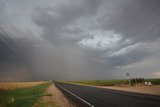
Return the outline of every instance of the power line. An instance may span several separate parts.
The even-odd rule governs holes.
[[[4,47],[11,53],[16,56],[16,58],[20,60],[28,69],[29,67],[29,71],[30,71],[30,69],[32,74],[32,70],[30,66],[30,65],[27,64],[21,57],[17,56],[17,54],[8,47],[1,41],[0,40],[0,44],[4,46],[2,47]]]
[[[5,32],[1,27],[0,30],[4,33],[2,34],[1,32],[2,37],[12,46],[13,46],[15,50],[16,49],[19,54],[26,59],[28,63],[32,63],[31,62],[28,58],[23,52],[23,51],[20,50],[16,44]],[[3,36],[3,34],[4,34],[4,35]]]
[[[160,30],[156,32],[153,31],[153,29],[158,25],[156,24],[160,24],[160,19],[158,19],[158,20],[151,24],[150,28],[149,26],[150,29],[146,31],[143,35],[148,35],[135,41],[133,41],[135,42],[129,45],[132,45],[135,43],[142,42],[145,40],[150,39],[156,37],[160,37]],[[132,55],[133,55],[133,54],[132,53]]]
[[[141,39],[136,41],[136,42],[143,41],[143,40],[152,38],[158,36],[160,36],[159,33],[160,35],[160,30],[157,32],[153,32],[153,27],[154,29],[156,25],[155,24],[157,24],[159,21],[160,23],[160,19],[155,23],[154,22],[154,27],[153,25],[149,30],[149,31],[148,30],[145,34],[149,36],[144,36],[146,37],[142,38]],[[148,31],[149,33],[148,35]]]
[[[29,69],[29,71],[31,71],[33,73],[34,70],[33,70],[33,67],[26,61],[26,58],[22,57],[22,54],[20,53],[20,51],[17,51],[17,50],[21,50],[18,47],[15,46],[14,47],[16,47],[16,50],[15,51],[12,50],[11,45],[13,47],[13,44],[11,44],[11,41],[9,41],[9,39],[7,39],[2,33],[0,33],[2,38],[3,37],[9,43],[9,46],[8,46],[6,44],[1,41],[0,42],[1,45],[3,45],[3,47],[5,47],[9,52],[11,52],[12,54],[15,55],[17,59],[19,59]],[[19,53],[17,54],[17,52]],[[16,52],[15,52],[16,51]]]
[[[27,68],[29,68],[31,73],[33,73],[33,71],[35,71],[33,67],[31,66],[31,62],[29,58],[26,56],[22,50],[18,48],[17,44],[6,34],[4,30],[0,27],[0,31],[3,33],[0,33],[3,38],[4,40],[5,38],[5,41],[9,43],[7,47],[7,44],[6,44],[1,41],[0,42],[4,47],[18,58]],[[44,74],[45,73],[41,72],[40,71],[41,75],[43,75],[42,79],[43,77],[44,79]],[[14,51],[12,48],[12,47],[15,49]]]

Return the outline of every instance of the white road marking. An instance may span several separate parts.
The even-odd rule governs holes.
[[[81,98],[76,95],[63,87],[58,84],[57,85],[66,91],[80,100],[88,105],[92,107],[94,107],[94,105],[93,105]]]

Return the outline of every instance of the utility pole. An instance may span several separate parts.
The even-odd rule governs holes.
[[[128,79],[129,85],[130,83],[130,73],[126,73],[126,75]]]

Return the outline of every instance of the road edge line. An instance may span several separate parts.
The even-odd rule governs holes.
[[[75,94],[68,90],[56,83],[59,87],[66,91],[80,100],[88,105],[92,107],[96,107],[95,106],[86,101]]]

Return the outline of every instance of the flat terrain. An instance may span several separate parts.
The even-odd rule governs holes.
[[[11,90],[23,88],[26,88],[39,85],[44,83],[46,82],[11,82],[9,83],[0,83],[0,90]]]
[[[133,92],[141,93],[148,94],[160,95],[160,85],[155,85],[151,86],[128,86],[124,87],[110,86],[95,86],[101,88],[106,88],[110,89],[119,90]]]
[[[44,96],[40,98],[37,102],[38,103],[35,103],[33,107],[77,107],[75,103],[72,101],[66,98],[66,96],[54,85],[56,84],[52,84],[51,87],[50,85],[46,91],[49,95],[50,96]]]
[[[126,85],[130,82],[126,79],[121,79],[123,80],[88,80],[74,81],[60,81],[66,83],[81,84],[99,86],[112,86],[119,85],[117,86],[121,85],[120,86]],[[160,78],[157,78],[153,79],[145,79],[145,82],[149,82],[149,81],[154,85],[160,85]]]
[[[79,84],[77,85],[87,86],[100,88],[104,88],[109,89],[118,90],[132,92],[140,93],[147,94],[160,95],[160,85],[150,85],[152,86],[137,84],[139,85],[129,86],[131,85],[117,86],[107,86],[93,85]]]
[[[46,105],[46,103],[44,102],[40,102],[39,99],[45,96],[52,96],[52,95],[46,92],[46,89],[51,85],[53,84],[50,82],[36,82],[38,83],[34,82],[29,82],[27,83],[5,83],[1,84],[2,88],[1,86],[0,95],[0,107],[32,107],[34,104],[38,102],[38,107],[41,107],[41,105]],[[55,104],[52,102],[53,105],[55,105],[55,107],[57,107],[56,104]]]
[[[123,91],[108,89],[94,87],[79,85],[72,84],[58,83],[60,86],[70,91],[86,101],[90,103],[96,107],[107,107],[105,106],[114,107],[112,106],[117,107],[160,107],[160,96],[156,95],[142,94],[138,93],[134,93]]]

